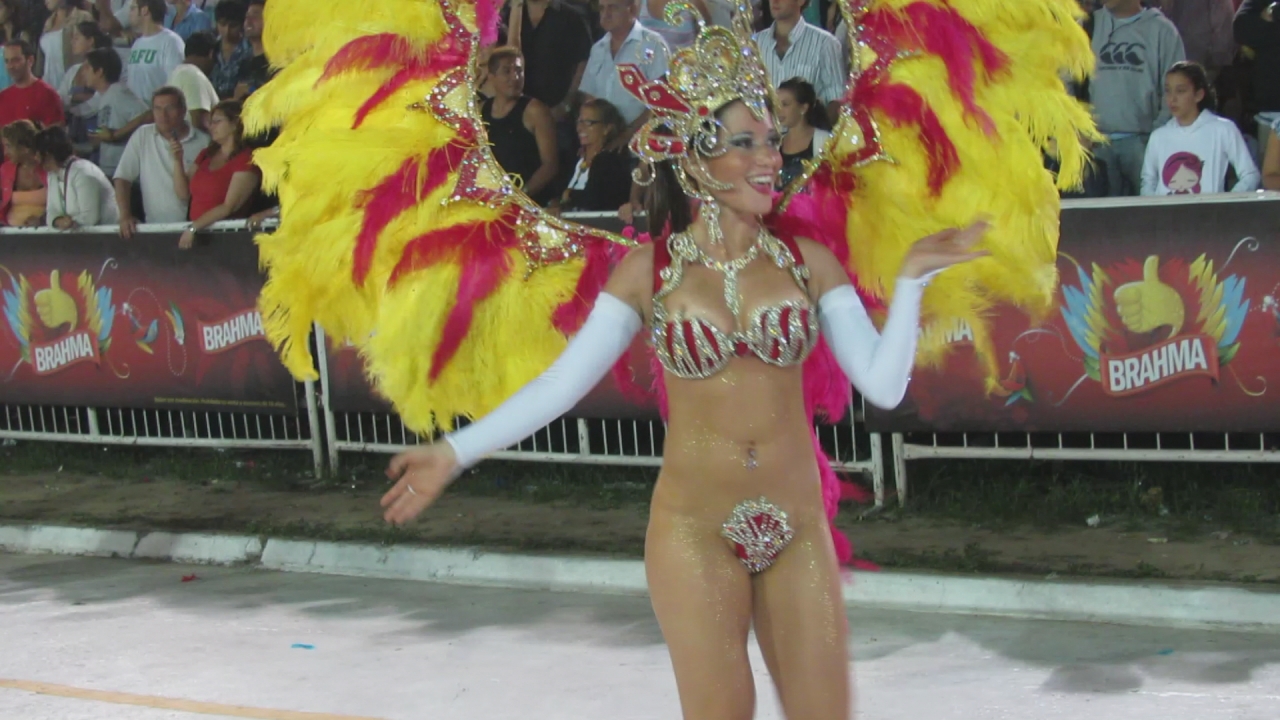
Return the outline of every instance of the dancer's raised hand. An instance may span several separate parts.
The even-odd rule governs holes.
[[[381,498],[381,506],[385,509],[384,518],[387,522],[398,525],[409,522],[435,501],[457,475],[457,461],[452,446],[445,442],[438,442],[398,454],[391,461],[387,470],[388,477],[395,481],[395,485]]]
[[[973,260],[988,255],[987,251],[973,249],[989,229],[989,223],[985,220],[980,220],[964,228],[950,228],[918,240],[909,251],[903,263],[901,275],[910,278],[918,278],[954,265]]]

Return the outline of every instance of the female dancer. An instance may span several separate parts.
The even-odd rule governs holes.
[[[459,472],[491,452],[513,445],[573,407],[610,369],[645,324],[664,368],[669,409],[663,464],[652,499],[645,557],[650,596],[675,668],[684,717],[691,720],[752,718],[756,694],[747,652],[748,630],[753,626],[788,719],[847,718],[850,712],[846,625],[837,562],[830,537],[803,396],[802,365],[822,331],[844,371],[868,402],[893,408],[903,396],[913,362],[922,288],[928,275],[984,254],[972,249],[986,229],[982,222],[918,241],[906,256],[883,335],[876,333],[844,270],[829,250],[809,239],[787,244],[771,236],[761,219],[773,209],[772,191],[781,168],[780,137],[767,111],[758,117],[737,97],[715,112],[715,136],[689,143],[698,157],[679,159],[680,169],[709,200],[694,220],[672,167],[660,167],[650,216],[660,228],[669,215],[671,234],[664,240],[632,250],[611,276],[585,325],[550,369],[485,418],[438,442],[394,457],[387,474],[398,481],[382,500],[388,522],[407,523],[432,503]]]
[[[735,102],[718,114],[723,126],[718,142],[729,151],[706,162],[712,180],[732,188],[711,193],[724,209],[715,221],[701,216],[685,228],[675,216],[666,249],[648,245],[632,251],[612,275],[586,324],[558,361],[543,375],[486,418],[438,442],[395,457],[387,474],[398,481],[382,500],[388,522],[406,523],[428,507],[460,472],[487,453],[510,446],[543,426],[542,414],[562,415],[597,384],[646,323],[656,342],[674,342],[677,350],[660,354],[666,373],[669,413],[663,465],[653,494],[645,557],[650,595],[674,664],[685,718],[750,718],[754,711],[754,687],[746,650],[752,624],[788,718],[843,718],[849,715],[847,630],[836,562],[824,511],[802,394],[801,366],[821,328],[846,373],[869,402],[891,408],[903,397],[913,361],[921,290],[928,275],[982,254],[971,250],[986,228],[982,223],[924,238],[907,255],[883,335],[877,335],[841,266],[827,249],[809,240],[796,243],[798,252],[766,234],[760,218],[771,209],[770,191],[782,163],[771,119],[754,119],[744,105]],[[752,517],[771,516],[772,529],[763,548],[738,541]],[[703,356],[683,338],[687,327],[728,344]],[[666,267],[685,278],[655,287],[655,279]],[[730,274],[736,274],[741,296],[728,297]],[[777,336],[789,337],[786,349],[777,350]],[[688,265],[684,253],[706,260]],[[785,269],[761,255],[782,259]],[[748,352],[729,350],[741,342]]]
[[[487,0],[386,0],[373,6],[310,0],[275,0],[265,42],[282,72],[248,102],[250,129],[282,122],[287,131],[254,158],[283,201],[279,230],[259,240],[269,278],[260,300],[266,331],[295,375],[315,377],[308,342],[313,322],[359,345],[372,379],[414,431],[448,430],[457,416],[485,417],[439,442],[396,456],[388,471],[395,483],[382,500],[388,522],[407,523],[431,504],[462,469],[528,435],[566,411],[605,375],[643,326],[663,369],[669,415],[662,471],[653,495],[645,555],[652,602],[673,660],[684,716],[690,720],[744,720],[756,704],[746,640],[753,627],[787,715],[791,720],[836,720],[850,716],[847,633],[836,560],[845,553],[829,532],[833,478],[813,451],[812,414],[844,411],[850,379],[870,403],[889,408],[901,401],[913,363],[922,308],[943,323],[962,317],[976,330],[975,345],[989,351],[981,314],[996,299],[1046,311],[1053,301],[1056,191],[1042,154],[1055,143],[1063,152],[1060,184],[1071,185],[1084,163],[1077,137],[1093,136],[1087,111],[1066,99],[1059,71],[1082,71],[1092,56],[1072,0],[843,0],[842,13],[859,33],[849,95],[827,153],[804,167],[792,204],[773,193],[782,161],[770,80],[751,38],[749,5],[742,1],[732,28],[704,28],[692,46],[676,52],[662,78],[638,52],[615,55],[614,81],[649,110],[629,147],[642,161],[638,182],[653,183],[650,226],[663,234],[610,266],[625,240],[554,218],[521,194],[493,162],[477,111],[475,61],[496,8]],[[882,332],[877,333],[847,274],[851,265],[871,296],[893,296]],[[971,221],[980,202],[997,220],[934,233],[940,228]],[[305,32],[289,15],[314,19]]]

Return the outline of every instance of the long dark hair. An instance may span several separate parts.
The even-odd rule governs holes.
[[[108,49],[112,48],[112,40],[100,27],[96,21],[82,21],[75,26],[76,32],[91,42],[93,49]]]
[[[39,131],[34,140],[34,150],[40,156],[51,158],[60,166],[65,164],[74,154],[74,147],[65,129],[60,126],[53,126]]]
[[[1199,63],[1190,61],[1181,61],[1176,63],[1167,71],[1166,76],[1177,73],[1188,79],[1192,83],[1195,90],[1204,91],[1204,95],[1197,108],[1202,112],[1207,110],[1211,111],[1216,110],[1217,104],[1216,94],[1208,80],[1206,71]]]
[[[680,184],[674,163],[670,160],[654,164],[654,176],[646,201],[646,212],[648,219],[649,233],[656,238],[667,234],[684,232],[693,222],[692,202]],[[721,119],[725,112],[734,103],[730,102],[717,110],[713,115],[717,120]],[[698,148],[700,144],[697,140],[693,140],[688,152],[699,152]]]
[[[830,130],[829,118],[825,109],[819,101],[814,86],[800,77],[794,77],[778,85],[778,91],[785,90],[791,92],[798,104],[809,106],[804,115],[805,122],[816,129],[825,130]]]
[[[0,26],[0,41],[6,42],[25,38],[24,27],[24,19],[23,8],[18,0],[0,0],[0,4],[9,9],[9,17],[8,22],[13,28],[12,37],[4,26]]]
[[[655,239],[670,233],[684,232],[693,222],[693,214],[690,200],[679,183],[673,163],[669,160],[654,164],[654,177],[646,201],[649,232]]]
[[[244,126],[241,118],[242,102],[234,100],[223,100],[215,105],[210,111],[210,118],[215,113],[220,113],[237,128],[235,135],[234,151],[230,155],[237,155],[246,148],[244,136]],[[218,152],[220,145],[211,138],[207,151],[210,156]]]

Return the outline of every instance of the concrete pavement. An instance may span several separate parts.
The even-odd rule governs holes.
[[[419,719],[624,720],[679,719],[674,681],[655,621],[644,597],[486,588],[101,558],[0,555],[0,718],[7,720],[193,720],[200,717],[288,720]],[[1085,716],[1119,720],[1275,720],[1280,706],[1280,636],[853,609],[851,615],[858,717],[879,720],[1074,720]],[[758,718],[781,718],[757,653]]]

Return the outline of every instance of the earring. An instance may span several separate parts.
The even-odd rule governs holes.
[[[700,198],[699,215],[707,229],[709,239],[712,245],[723,245],[723,234],[720,219],[720,208],[712,197],[704,194]]]

